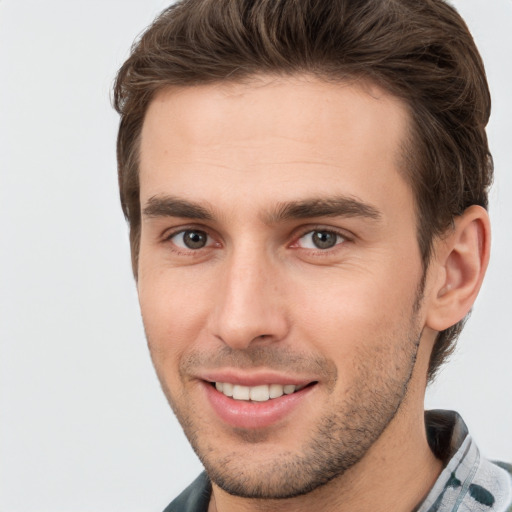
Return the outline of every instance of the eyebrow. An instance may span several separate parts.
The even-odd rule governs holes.
[[[297,219],[304,219],[318,217],[361,217],[377,221],[381,219],[381,214],[378,209],[353,197],[345,196],[337,196],[328,198],[315,198],[278,203],[272,211],[266,215],[264,220],[268,224],[274,224],[284,220]],[[214,220],[215,217],[210,209],[191,201],[171,196],[152,196],[146,203],[142,211],[144,216],[151,218],[160,217],[177,217],[201,220]]]
[[[178,217],[202,220],[213,220],[213,216],[211,212],[202,206],[190,201],[170,196],[153,196],[147,201],[143,211],[143,215],[150,218],[159,217]]]
[[[316,199],[315,198],[289,202],[278,204],[268,218],[268,223],[275,223],[283,220],[294,219],[303,219],[317,217],[361,217],[377,221],[381,219],[381,214],[378,209],[353,197],[345,196],[336,196],[336,197]]]

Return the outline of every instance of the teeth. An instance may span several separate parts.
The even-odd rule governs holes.
[[[216,382],[215,385],[216,389],[223,394],[236,400],[248,400],[260,402],[268,401],[270,399],[278,398],[286,394],[291,394],[298,390],[302,389],[304,386],[274,384],[253,386],[252,387],[235,384]]]
[[[291,394],[296,391],[296,386],[294,385],[285,385],[283,388],[284,394]]]
[[[233,388],[233,398],[237,400],[249,400],[250,396],[250,388],[246,386],[238,385],[234,385]]]
[[[257,401],[261,402],[269,400],[269,386],[267,385],[262,385],[258,386],[252,387],[250,389],[250,399],[253,401]]]
[[[277,384],[273,384],[269,386],[269,394],[270,398],[277,398],[283,395],[284,394],[283,387],[282,385]]]
[[[226,396],[231,397],[233,396],[233,388],[234,388],[233,384],[229,383],[224,383],[222,384],[223,388],[222,391]]]

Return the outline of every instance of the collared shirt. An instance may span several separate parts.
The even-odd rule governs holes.
[[[462,419],[457,413],[449,411],[429,411],[426,415],[427,434],[430,445],[435,455],[447,464],[425,500],[417,507],[416,512],[512,512],[512,466],[504,463],[492,462],[482,457],[477,446],[469,434],[466,426]]]
[[[435,455],[444,462],[445,466],[425,500],[415,508],[413,512],[512,512],[512,465],[490,461],[482,457],[476,445],[468,433],[466,425],[457,413],[449,411],[428,411],[425,416],[428,440],[431,448]],[[211,484],[206,474],[202,473],[195,481],[166,508],[163,512],[207,512],[211,494]]]

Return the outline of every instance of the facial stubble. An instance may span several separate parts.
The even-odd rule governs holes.
[[[206,419],[202,419],[202,411],[191,410],[185,396],[174,398],[165,381],[165,377],[155,365],[163,390],[191,445],[203,464],[210,479],[223,490],[234,496],[259,499],[284,499],[306,494],[340,476],[362,459],[390,424],[406,398],[408,388],[414,369],[421,336],[417,318],[422,296],[420,288],[407,326],[403,325],[392,336],[364,349],[359,349],[354,359],[358,378],[337,408],[325,413],[319,420],[306,441],[294,451],[276,451],[274,456],[253,465],[248,457],[261,445],[272,438],[272,429],[259,432],[251,432],[241,429],[231,432],[237,439],[236,445],[245,444],[246,448],[243,454],[236,450],[229,451],[229,442],[219,447],[214,434],[206,435],[206,430],[211,430]],[[275,369],[286,368],[290,371],[316,368],[317,374],[322,374],[329,394],[333,394],[338,377],[336,367],[332,361],[318,356],[314,358],[263,347],[240,352],[225,348],[215,355],[195,354],[180,362],[180,374],[186,374],[192,366],[204,365],[207,360],[213,367],[222,361],[236,367],[265,366]]]

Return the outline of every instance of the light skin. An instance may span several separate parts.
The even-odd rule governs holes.
[[[276,78],[262,76],[244,84],[219,84],[162,90],[149,105],[142,132],[140,158],[141,239],[138,272],[139,298],[151,355],[164,392],[214,483],[210,509],[220,512],[262,510],[411,511],[426,494],[442,469],[428,447],[422,416],[428,361],[437,332],[459,321],[470,309],[482,281],[489,254],[489,224],[485,210],[471,206],[443,238],[436,241],[434,254],[425,277],[417,242],[414,200],[401,168],[401,148],[407,133],[409,118],[406,106],[377,87],[352,83],[329,84],[307,76]],[[214,388],[216,382],[254,386],[296,384],[298,392],[262,402],[230,399]]]

